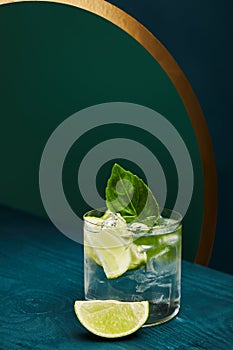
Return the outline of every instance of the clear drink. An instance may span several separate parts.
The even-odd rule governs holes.
[[[178,313],[180,305],[181,250],[181,215],[176,212],[165,209],[162,214],[158,224],[153,228],[141,223],[126,224],[123,218],[116,214],[110,214],[102,218],[103,212],[100,210],[95,210],[88,213],[84,216],[84,262],[85,284],[85,298],[88,300],[96,299],[130,301],[139,301],[148,300],[150,305],[150,310],[149,317],[145,325],[153,325],[162,323],[172,318]]]

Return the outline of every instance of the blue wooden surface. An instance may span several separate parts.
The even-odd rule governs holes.
[[[233,276],[183,261],[182,282],[182,305],[181,310],[176,319],[159,326],[141,329],[135,334],[121,340],[107,340],[99,338],[89,333],[79,324],[73,311],[73,304],[75,299],[83,299],[83,257],[82,246],[70,240],[57,231],[50,223],[7,209],[1,208],[0,213],[0,307],[0,350],[23,349],[47,350],[54,349],[62,350],[79,349],[145,349],[149,348],[162,350],[169,349],[221,349],[226,350],[233,349]]]

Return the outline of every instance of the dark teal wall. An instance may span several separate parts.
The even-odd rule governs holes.
[[[112,0],[111,3],[116,5],[130,14],[141,22],[157,37],[174,57],[189,80],[203,109],[213,143],[217,169],[219,196],[219,207],[216,237],[210,265],[214,268],[233,273],[233,261],[232,257],[233,241],[231,222],[231,217],[233,210],[232,200],[233,196],[232,184],[233,174],[233,151],[232,140],[233,120],[232,116],[233,106],[233,47],[232,43],[233,33],[233,0],[197,0],[193,1],[179,0],[175,1],[167,0],[126,0],[122,1]]]

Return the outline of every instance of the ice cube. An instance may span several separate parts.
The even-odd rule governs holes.
[[[149,260],[147,264],[148,270],[154,273],[154,274],[161,275],[169,273],[170,274],[175,272],[176,270],[176,251],[174,247],[170,246],[165,246],[152,256]]]
[[[135,233],[142,231],[147,231],[149,228],[146,224],[138,222],[135,222],[131,224],[130,227],[131,230],[135,231]]]
[[[105,227],[109,228],[110,227],[122,227],[122,226],[126,227],[126,222],[124,218],[118,213],[112,213],[112,212],[108,210],[104,215],[103,218],[103,228]]]
[[[146,268],[141,268],[137,270],[135,270],[131,273],[133,274],[129,274],[128,278],[135,282],[135,289],[137,293],[142,293],[157,285],[157,281],[154,274],[146,272],[145,269]]]
[[[100,218],[94,217],[87,217],[84,223],[85,230],[91,232],[99,232],[101,230],[102,224],[102,220]]]
[[[132,239],[125,220],[119,213],[113,213],[109,212],[108,215],[107,219],[103,220],[102,225],[102,232],[104,233],[108,233],[109,235],[118,237],[121,236],[122,242],[126,247],[131,243]]]

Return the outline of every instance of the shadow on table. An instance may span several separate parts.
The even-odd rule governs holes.
[[[103,338],[98,336],[91,333],[86,332],[85,330],[81,330],[78,334],[78,332],[73,333],[72,335],[75,339],[85,341],[97,342],[101,343],[106,342],[112,343],[113,342],[125,341],[134,339],[135,340],[140,339],[140,336],[136,333],[124,337],[118,338]]]

